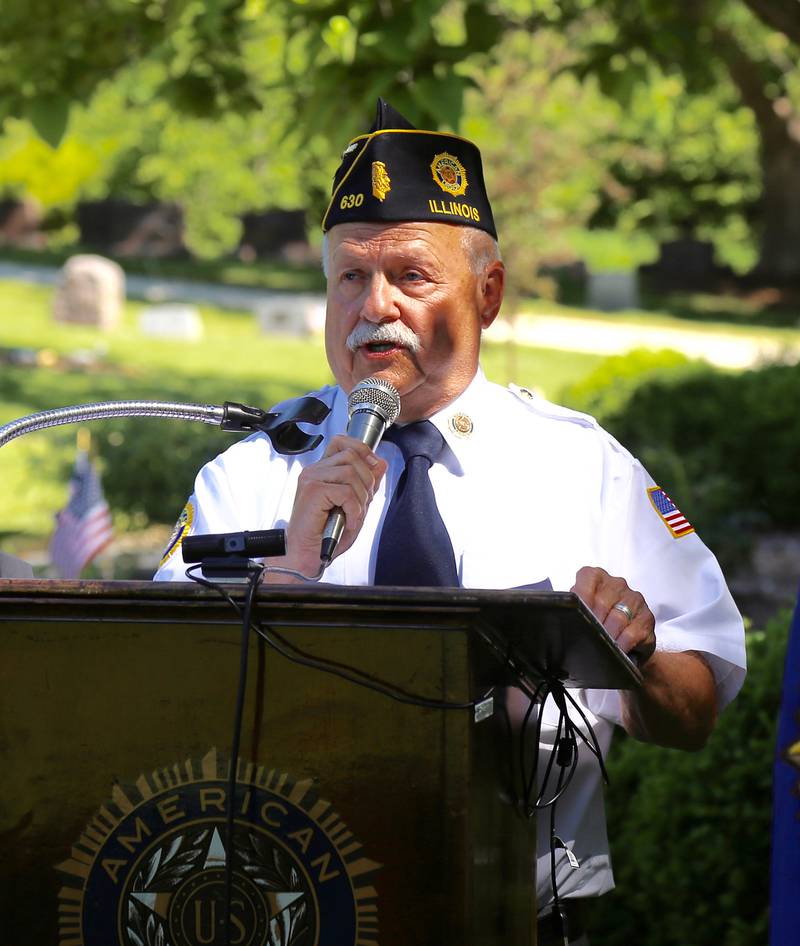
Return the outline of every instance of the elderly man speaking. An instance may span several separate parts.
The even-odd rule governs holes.
[[[639,739],[688,750],[703,747],[720,710],[736,694],[744,678],[743,626],[716,561],[674,503],[641,465],[591,418],[554,405],[518,387],[502,388],[487,381],[479,366],[481,335],[495,320],[503,300],[504,274],[477,147],[458,136],[417,129],[381,100],[373,129],[349,142],[334,180],[332,199],[323,221],[327,283],[326,353],[336,384],[315,394],[331,408],[319,449],[301,456],[279,456],[262,433],[236,444],[201,470],[156,577],[168,581],[185,577],[180,544],[186,534],[286,527],[287,554],[280,564],[306,576],[319,572],[322,536],[333,510],[344,511],[342,536],[322,580],[341,584],[446,585],[474,588],[540,587],[576,591],[624,651],[637,653],[645,685],[636,693],[585,691],[579,698],[605,752],[615,723]],[[613,887],[597,766],[587,752],[559,812],[559,833],[571,851],[559,850],[556,871],[559,893],[570,904]],[[368,376],[390,382],[400,394],[400,417],[375,451],[346,434],[348,393]],[[543,909],[550,899],[549,831],[540,829],[538,899]],[[552,744],[557,714],[545,705],[541,742]]]

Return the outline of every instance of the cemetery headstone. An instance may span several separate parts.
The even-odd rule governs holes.
[[[617,311],[627,309],[635,309],[640,307],[637,273],[631,271],[589,273],[587,291],[587,304],[589,308],[602,311]]]
[[[182,304],[164,304],[146,308],[140,315],[139,320],[140,331],[144,334],[151,337],[195,342],[201,340],[204,334],[204,327],[199,310],[194,306]]]
[[[120,321],[125,297],[125,276],[121,267],[115,262],[94,254],[81,254],[72,257],[64,264],[54,298],[53,308],[55,321],[93,326],[109,331],[117,327]]]
[[[298,336],[307,336],[323,331],[325,316],[325,305],[324,296],[316,296],[308,294],[290,294],[276,295],[263,298],[256,306],[256,313],[261,331],[267,334],[286,334]]]

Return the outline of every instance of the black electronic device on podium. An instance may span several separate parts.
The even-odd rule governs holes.
[[[182,583],[0,581],[0,767],[0,831],[4,840],[0,900],[6,941],[82,946],[224,944],[223,887],[229,861],[233,872],[230,942],[295,946],[450,946],[535,944],[534,825],[515,805],[513,736],[504,709],[503,688],[520,683],[531,688],[546,674],[569,686],[627,688],[639,685],[638,671],[572,594],[520,591],[272,586],[259,592],[252,620],[291,661],[253,634],[234,807],[233,839],[225,832],[228,757],[239,664],[239,618],[231,606],[209,589]],[[244,594],[227,589],[239,604]]]

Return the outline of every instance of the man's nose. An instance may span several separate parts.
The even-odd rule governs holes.
[[[395,296],[396,291],[389,280],[382,274],[378,273],[372,276],[362,303],[361,316],[368,321],[378,323],[397,319],[400,315]]]

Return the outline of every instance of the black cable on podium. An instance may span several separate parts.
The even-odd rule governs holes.
[[[556,870],[556,850],[561,847],[575,867],[577,862],[565,842],[556,834],[556,806],[572,782],[578,765],[578,739],[596,756],[605,784],[608,778],[598,741],[586,715],[558,678],[546,675],[533,690],[521,683],[520,688],[530,700],[520,731],[519,760],[521,783],[518,805],[524,817],[532,818],[540,811],[550,808],[550,853],[553,912],[566,935],[564,915],[560,908]],[[226,859],[225,892],[226,946],[231,946],[231,902],[235,855],[234,836],[236,778],[246,689],[250,630],[254,632],[274,651],[293,663],[321,672],[325,672],[404,704],[439,710],[474,710],[476,705],[492,693],[492,687],[478,699],[465,702],[442,701],[411,693],[352,666],[311,656],[293,645],[268,624],[255,619],[256,592],[265,572],[288,574],[308,582],[317,581],[320,575],[308,576],[277,566],[264,566],[239,557],[238,565],[247,581],[244,601],[240,604],[223,585],[196,574],[203,564],[190,565],[186,573],[190,579],[217,592],[230,604],[241,618],[240,667],[237,690],[226,806]],[[539,766],[539,753],[544,706],[549,696],[555,701],[559,714],[553,748],[534,802]],[[526,757],[527,735],[534,709],[538,704],[530,767]],[[570,706],[577,712],[586,729],[587,735],[569,717]],[[554,766],[558,768],[555,790],[547,797]],[[233,551],[245,547],[238,540],[228,547]],[[221,540],[223,536],[209,536],[207,540]]]
[[[580,706],[569,693],[562,681],[554,676],[548,676],[540,681],[533,692],[521,687],[530,700],[519,734],[519,762],[521,781],[521,790],[518,803],[524,816],[531,819],[541,810],[550,809],[549,827],[550,877],[553,896],[552,913],[559,928],[559,933],[567,943],[566,917],[561,908],[556,873],[556,850],[562,847],[572,867],[579,866],[574,854],[556,832],[556,806],[566,792],[576,773],[579,759],[578,738],[596,758],[605,784],[609,782],[601,750],[592,726]],[[544,709],[548,696],[553,698],[559,713],[553,745],[535,802],[532,801],[538,778],[539,756]],[[538,704],[538,709],[532,741],[532,759],[529,771],[526,756],[526,736],[533,711]],[[586,736],[569,716],[569,706],[577,711],[586,729]],[[554,765],[559,768],[554,793],[547,799],[548,788]]]
[[[226,855],[224,908],[226,935],[225,946],[231,946],[231,908],[235,852],[234,836],[236,779],[248,672],[249,632],[253,631],[273,650],[289,661],[311,669],[330,674],[399,702],[429,709],[474,711],[476,704],[491,695],[492,687],[477,700],[462,702],[442,701],[414,694],[349,665],[313,657],[297,648],[270,627],[254,620],[257,589],[265,572],[288,574],[306,581],[315,581],[320,576],[305,576],[295,571],[277,566],[260,565],[241,557],[241,550],[248,545],[248,540],[239,538],[253,533],[195,537],[206,540],[204,547],[214,553],[211,569],[216,575],[234,574],[239,569],[239,577],[247,581],[244,600],[241,604],[232,596],[224,585],[201,576],[198,572],[207,568],[206,561],[190,565],[185,574],[193,581],[214,590],[230,603],[241,619],[240,657],[226,801]],[[267,535],[281,530],[268,530]],[[225,554],[232,556],[226,563]]]
[[[228,790],[226,802],[226,840],[227,844],[224,892],[224,912],[226,928],[226,946],[231,946],[231,916],[233,871],[235,851],[234,834],[234,821],[236,782],[246,689],[249,648],[249,628],[254,599],[262,573],[262,568],[254,566],[250,575],[242,615],[239,675],[237,690],[229,767]]]

